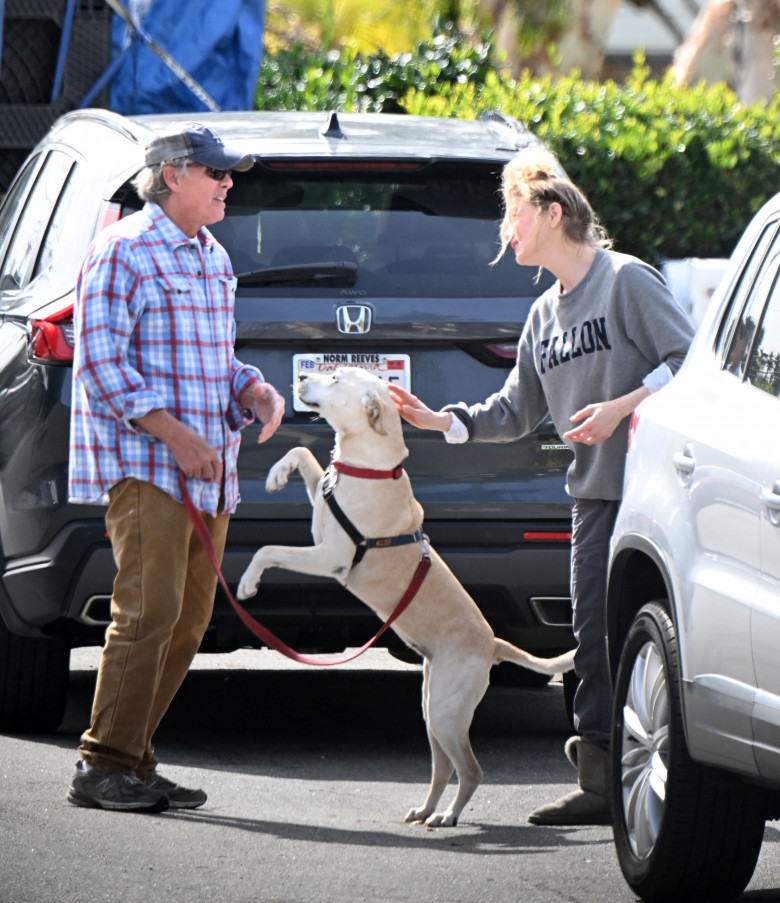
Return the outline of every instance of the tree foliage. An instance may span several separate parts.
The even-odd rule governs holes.
[[[404,0],[403,15],[399,15],[397,0],[324,0],[286,0],[268,3],[266,21],[266,42],[272,52],[295,44],[305,47],[312,53],[321,48],[324,52],[338,51],[348,48],[361,53],[370,53],[380,47],[390,54],[409,51],[415,43],[430,34],[431,24],[437,16],[440,0]]]
[[[430,98],[412,92],[403,99],[407,113],[471,117],[495,108],[514,116],[549,145],[560,158],[570,177],[583,188],[619,248],[656,263],[671,258],[728,256],[749,219],[765,201],[780,189],[780,98],[744,107],[726,85],[679,87],[668,76],[661,80],[651,79],[640,58],[626,83],[583,81],[577,76],[535,79],[527,74],[511,82],[492,75],[481,89],[464,86],[445,87]]]
[[[362,112],[405,112],[401,99],[412,90],[424,96],[435,93],[445,85],[470,84],[479,89],[489,76],[494,74],[498,65],[489,42],[466,43],[453,27],[444,25],[436,36],[416,43],[412,52],[389,55],[383,50],[368,54],[351,50],[311,53],[299,45],[264,54],[254,107],[261,110],[346,110]]]

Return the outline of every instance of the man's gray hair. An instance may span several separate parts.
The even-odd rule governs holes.
[[[184,176],[189,162],[188,158],[180,157],[175,159],[145,167],[132,180],[132,184],[142,201],[159,204],[172,194],[171,190],[165,181],[163,173],[166,166],[174,168],[180,177]]]

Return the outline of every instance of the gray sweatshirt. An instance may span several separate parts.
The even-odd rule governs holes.
[[[645,377],[663,363],[675,374],[684,360],[695,330],[658,272],[635,257],[599,249],[586,277],[569,292],[561,293],[559,282],[546,291],[532,306],[519,341],[517,362],[502,389],[483,403],[468,406],[464,403],[448,407],[467,427],[470,439],[477,441],[512,441],[532,432],[549,413],[560,435],[572,428],[571,415],[588,405],[614,399],[640,388]],[[625,418],[609,439],[595,446],[568,442],[575,455],[567,474],[567,492],[575,498],[619,500],[622,490],[629,418]]]

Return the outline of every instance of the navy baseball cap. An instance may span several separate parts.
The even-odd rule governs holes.
[[[150,166],[179,158],[187,158],[196,163],[217,169],[248,170],[254,165],[254,157],[226,147],[222,139],[213,129],[195,122],[185,124],[174,131],[155,137],[145,146],[145,164]]]

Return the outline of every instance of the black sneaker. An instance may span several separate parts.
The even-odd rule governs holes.
[[[83,761],[78,763],[67,796],[68,801],[76,806],[122,811],[161,812],[169,808],[168,797],[162,792],[151,788],[134,776],[121,773],[104,773],[87,765]]]
[[[143,783],[147,788],[164,793],[168,799],[169,804],[172,809],[194,809],[203,805],[207,799],[206,793],[200,789],[190,789],[175,783],[154,771]]]

